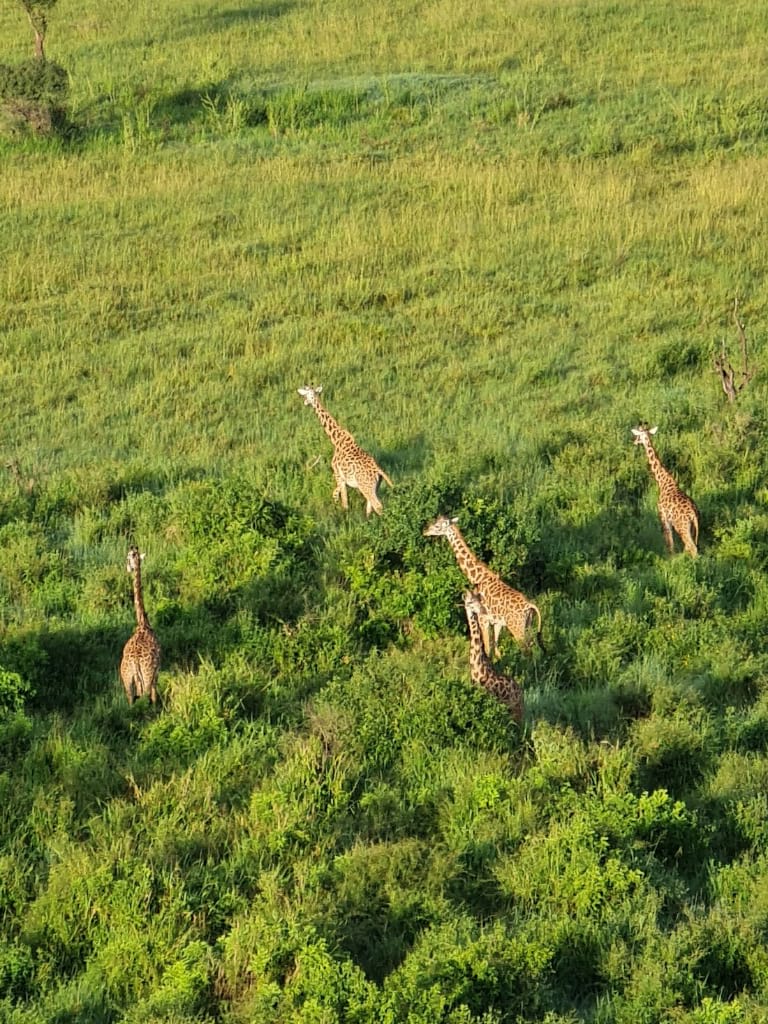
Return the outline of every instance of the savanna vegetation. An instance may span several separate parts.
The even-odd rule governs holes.
[[[62,0],[50,14],[45,57],[67,69],[66,118],[59,132],[0,136],[0,395],[0,1020],[10,1023],[254,1022],[436,1024],[756,1024],[768,1018],[768,496],[767,399],[768,7],[746,0],[671,4],[663,0],[499,0],[194,2]],[[507,635],[498,667],[522,680],[526,705],[523,726],[469,680],[463,579],[447,544],[421,535],[438,513],[456,516],[473,550],[542,608],[544,648],[525,656]],[[331,500],[330,444],[295,389],[322,383],[325,404],[394,478],[381,515],[367,520],[356,492],[345,515]],[[142,547],[146,610],[163,647],[162,709],[125,701],[116,667],[135,622],[125,558],[129,543]],[[657,451],[701,512],[700,557],[666,553],[656,514],[656,489],[630,429],[643,420],[658,426]],[[0,2],[0,63],[12,68],[32,56],[24,5]],[[724,352],[740,367],[735,298],[754,374],[730,402],[713,363]]]

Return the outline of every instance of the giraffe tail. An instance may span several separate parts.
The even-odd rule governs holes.
[[[381,468],[381,467],[377,465],[378,471],[380,475],[390,487],[394,488],[394,484],[390,478]]]
[[[531,603],[530,607],[536,614],[538,622],[538,626],[536,638],[537,644],[544,653],[545,649],[542,638],[542,622],[540,610],[538,608],[535,604]]]
[[[137,663],[135,669],[133,679],[134,677],[134,686],[137,697],[140,698],[146,695],[147,691],[142,670],[141,665]]]

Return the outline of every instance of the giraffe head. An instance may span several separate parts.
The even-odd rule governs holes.
[[[459,520],[456,518],[452,518],[442,515],[437,517],[434,521],[426,526],[423,531],[423,536],[449,536],[452,532],[455,525]]]
[[[636,428],[632,428],[632,432],[634,436],[634,445],[642,445],[646,447],[650,444],[650,440],[651,436],[656,434],[658,428],[657,426],[651,427],[641,424]]]
[[[307,386],[301,387],[297,389],[299,394],[304,398],[304,404],[315,407],[318,401],[318,397],[322,391],[322,386],[316,386],[318,387]]]
[[[139,552],[139,549],[134,545],[129,548],[126,566],[127,572],[132,575],[140,568],[141,562],[144,559],[145,555]]]

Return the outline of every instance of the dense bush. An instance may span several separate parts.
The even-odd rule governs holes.
[[[55,62],[36,58],[14,66],[0,65],[0,130],[11,131],[25,128],[42,135],[62,129],[66,123],[66,107],[69,90],[69,79],[66,70]]]

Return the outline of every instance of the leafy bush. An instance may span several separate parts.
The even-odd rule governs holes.
[[[24,703],[33,693],[32,687],[19,674],[0,667],[0,721],[19,712],[23,709]]]
[[[138,1001],[123,1018],[126,1024],[155,1024],[159,1021],[177,1021],[181,1019],[199,1020],[210,987],[213,968],[213,951],[203,942],[196,940],[185,946],[178,958],[165,968],[159,985],[150,995]]]
[[[32,59],[16,66],[0,65],[0,99],[22,99],[32,102],[52,104],[58,106],[62,105],[66,99],[69,88],[68,74],[64,68],[58,64],[47,60]]]
[[[553,949],[544,942],[528,939],[496,920],[484,928],[466,917],[459,917],[424,931],[401,966],[387,978],[383,987],[382,1018],[392,1022],[407,1020],[417,1024],[458,1021],[467,1024],[480,1018],[489,1007],[503,1007],[507,1019],[515,1020],[519,1014],[534,1020],[546,1001],[546,989]]]
[[[179,536],[182,548],[177,567],[181,570],[180,593],[182,598],[202,600],[208,605],[230,607],[237,594],[245,590],[257,607],[277,618],[294,616],[301,607],[301,581],[307,581],[312,568],[310,541],[313,527],[307,517],[284,505],[268,500],[251,480],[230,479],[225,481],[194,482],[181,487],[171,496],[170,509],[171,527]]]
[[[45,135],[64,127],[66,123],[66,101],[69,89],[68,75],[64,68],[54,62],[34,59],[15,66],[0,65],[0,130],[12,134],[28,129],[36,134]]]
[[[0,990],[4,997],[11,997],[17,999],[32,995],[30,988],[30,983],[34,973],[32,953],[28,945],[17,943],[10,943],[3,940],[0,944]]]

